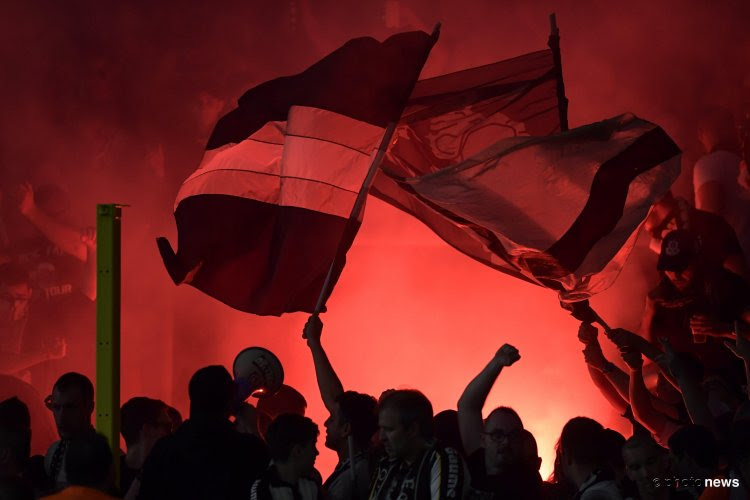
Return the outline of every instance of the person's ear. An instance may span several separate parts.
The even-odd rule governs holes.
[[[302,453],[304,447],[303,446],[299,444],[295,444],[291,449],[289,459],[293,461],[295,461]]]
[[[406,431],[408,436],[414,438],[419,436],[420,434],[420,427],[418,423],[417,422],[413,422],[407,427]]]
[[[351,423],[347,422],[342,425],[342,434],[343,436],[348,438],[351,434],[352,430],[351,427]]]
[[[94,410],[95,406],[95,402],[93,401],[91,401],[86,403],[86,409],[87,413],[92,414]]]

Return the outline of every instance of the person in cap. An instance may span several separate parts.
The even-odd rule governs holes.
[[[651,237],[649,248],[659,256],[664,236],[675,230],[687,230],[694,234],[701,244],[701,253],[700,258],[715,266],[723,267],[729,271],[748,279],[747,260],[733,227],[721,216],[704,210],[700,210],[690,205],[687,200],[673,195],[668,191],[658,202],[654,204],[644,224],[645,229]]]
[[[750,287],[738,276],[701,258],[702,247],[698,238],[691,231],[677,230],[669,233],[664,237],[657,267],[662,275],[660,283],[649,293],[643,322],[646,339],[653,343],[665,336],[676,351],[692,353],[704,364],[708,374],[734,364],[718,337],[734,337],[733,322],[738,321],[750,324]]]

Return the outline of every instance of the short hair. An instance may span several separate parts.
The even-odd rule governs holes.
[[[106,438],[102,435],[94,432],[90,432],[71,440],[68,445],[65,457],[65,471],[68,482],[72,485],[78,485],[96,487],[105,482],[109,476],[110,470],[113,463],[113,459],[109,444]]]
[[[667,453],[667,450],[657,443],[654,438],[650,435],[642,433],[636,433],[626,440],[622,447],[623,452],[628,449],[641,448],[641,447],[646,448],[653,449],[660,454]]]
[[[690,424],[680,428],[672,434],[668,441],[669,448],[672,453],[677,456],[681,456],[685,455],[692,459],[696,464],[703,468],[714,469],[719,465],[719,449],[716,439],[711,431],[707,428],[700,425]]]
[[[604,459],[604,451],[602,448],[602,440],[604,436],[604,428],[600,423],[592,419],[585,417],[574,417],[566,423],[562,430],[559,443],[562,452],[576,463],[586,465],[603,465]]]
[[[0,446],[9,448],[14,458],[19,464],[25,462],[28,458],[30,454],[31,432],[31,425],[30,414],[27,405],[15,396],[0,402]]]
[[[307,402],[304,396],[294,388],[284,383],[275,393],[259,398],[257,404],[257,409],[273,418],[284,413],[295,413],[304,416],[307,406]]]
[[[121,408],[120,412],[121,428],[121,432],[127,446],[130,447],[137,443],[142,429],[144,425],[157,425],[160,415],[167,410],[167,406],[163,401],[144,397],[135,397],[128,400]]]
[[[293,413],[288,413],[277,416],[269,426],[265,436],[271,457],[275,461],[286,462],[290,457],[292,449],[295,445],[304,445],[310,442],[314,442],[319,434],[318,426],[309,418]]]
[[[235,395],[235,385],[231,376],[225,367],[220,365],[212,365],[200,369],[192,376],[188,386],[189,394],[191,413],[208,414],[217,414],[227,411]]]
[[[624,436],[618,432],[612,429],[607,428],[603,430],[601,444],[603,456],[607,463],[616,467],[621,468],[625,466],[622,454],[622,450],[626,440]]]
[[[509,407],[505,406],[499,406],[492,410],[489,415],[485,418],[484,422],[485,426],[492,416],[496,413],[498,413],[506,415],[517,421],[517,423],[522,430],[524,428],[522,420],[518,414],[515,410]]]
[[[182,414],[175,408],[171,406],[167,405],[167,413],[172,423],[172,429],[174,430],[181,426],[183,422]]]
[[[351,427],[352,438],[357,446],[366,447],[370,442],[378,427],[377,408],[377,402],[373,396],[352,391],[347,391],[340,394],[336,397],[337,404],[338,402],[340,415],[343,421],[349,423]]]
[[[457,450],[462,456],[466,456],[461,439],[458,420],[458,414],[456,410],[452,409],[447,409],[435,414],[433,421],[434,437],[444,446]]]
[[[419,427],[419,433],[422,438],[432,438],[434,434],[433,419],[433,408],[428,398],[421,391],[410,389],[408,390],[395,390],[383,396],[380,402],[379,411],[388,408],[394,409],[398,414],[400,423],[403,427],[408,427],[416,423]]]
[[[92,383],[86,376],[76,372],[68,372],[58,378],[53,387],[53,391],[56,389],[61,392],[66,392],[73,388],[78,388],[81,392],[84,398],[88,401],[94,402],[94,388]]]
[[[522,460],[530,459],[534,460],[539,458],[538,453],[538,447],[536,439],[530,431],[526,429],[521,429],[518,434],[518,438],[519,448]]]

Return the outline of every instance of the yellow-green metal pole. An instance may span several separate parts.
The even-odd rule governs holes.
[[[97,209],[97,253],[96,257],[97,275],[96,315],[97,335],[96,364],[96,430],[108,438],[113,454],[115,484],[119,487],[119,439],[120,425],[119,418],[120,396],[120,318],[121,262],[121,206],[113,204],[98,204]]]

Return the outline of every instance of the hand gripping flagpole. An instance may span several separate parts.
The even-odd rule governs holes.
[[[337,265],[346,255],[345,236],[357,222],[367,197],[371,185],[389,145],[398,123],[394,121],[389,123],[358,194],[345,227],[334,258],[329,269],[314,310],[313,316],[318,316],[324,307],[331,290],[334,272]],[[441,23],[437,23],[431,35],[432,41],[425,54],[422,66],[426,60],[432,47],[439,37]],[[410,95],[418,78],[418,73],[409,91]]]

